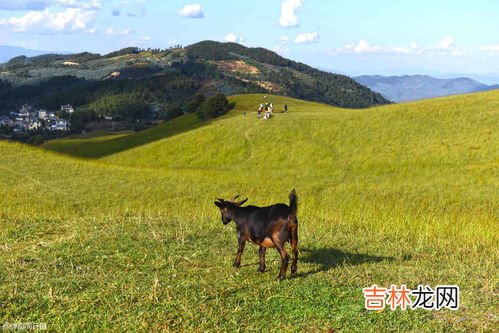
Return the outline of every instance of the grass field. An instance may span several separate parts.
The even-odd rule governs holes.
[[[190,115],[139,133],[51,141],[41,149],[0,141],[0,322],[46,322],[50,331],[75,331],[302,332],[326,332],[330,329],[340,332],[413,332],[496,331],[498,326],[499,194],[499,91],[358,110],[348,110],[276,96],[269,97],[279,110],[287,102],[290,113],[278,113],[270,120],[257,120],[254,110],[262,97],[255,95],[235,96],[236,108],[224,117],[202,125]],[[276,279],[280,262],[276,250],[267,251],[267,273],[257,273],[258,247],[247,245],[240,270],[231,267],[237,247],[234,225],[223,226],[213,199],[241,194],[250,204],[263,205],[286,201],[291,188],[296,188],[299,197],[300,253],[297,276],[280,282]],[[365,311],[362,289],[375,284],[386,287],[404,284],[412,290],[419,284],[434,286],[457,284],[461,288],[459,311],[399,310]]]

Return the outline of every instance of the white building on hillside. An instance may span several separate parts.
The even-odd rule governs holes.
[[[69,125],[67,121],[63,120],[60,120],[55,123],[51,125],[50,129],[53,131],[68,131],[69,129]]]
[[[33,112],[33,111],[32,107],[28,104],[23,104],[25,105],[22,105],[19,111],[19,115],[25,117],[26,117],[30,116]]]
[[[44,119],[48,117],[48,112],[45,110],[44,109],[40,109],[39,111],[38,109],[38,118],[40,119]]]
[[[42,123],[40,121],[36,120],[29,122],[28,125],[28,130],[37,130],[41,128],[42,128]]]
[[[65,111],[69,113],[73,113],[75,111],[72,105],[68,104],[64,105],[61,105],[61,111]]]

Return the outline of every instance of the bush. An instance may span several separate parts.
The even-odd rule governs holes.
[[[178,104],[173,104],[175,105],[172,105],[166,109],[166,115],[165,119],[168,121],[175,118],[180,116],[184,114],[183,111],[182,107]]]
[[[218,117],[226,113],[234,107],[234,103],[229,103],[225,95],[220,93],[219,93],[209,98],[204,102],[202,103],[197,112],[198,117],[201,119],[206,120]]]
[[[42,145],[45,142],[46,138],[43,134],[37,134],[33,136],[31,136],[27,139],[26,143],[31,145],[38,146]]]
[[[185,107],[185,113],[193,113],[197,111],[201,105],[205,102],[205,98],[203,94],[197,94],[196,96],[189,101]]]

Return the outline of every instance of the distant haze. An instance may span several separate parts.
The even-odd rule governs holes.
[[[385,97],[395,102],[399,102],[451,95],[469,93],[490,90],[499,88],[499,86],[490,86],[474,80],[464,77],[448,79],[442,79],[424,75],[385,76],[375,75],[371,76],[365,75],[363,76],[353,77],[357,82],[368,87],[374,91],[381,93]]]
[[[6,46],[0,45],[0,63],[4,63],[11,59],[12,58],[23,55],[29,57],[30,57],[51,53],[55,53],[64,54],[68,52],[56,52],[46,51],[27,49],[22,47],[14,46]]]

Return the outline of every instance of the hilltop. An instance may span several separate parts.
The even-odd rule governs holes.
[[[173,118],[186,112],[187,102],[198,94],[209,96],[219,92],[229,95],[244,93],[274,93],[344,107],[361,108],[385,104],[389,101],[346,76],[327,73],[284,58],[271,51],[261,48],[249,48],[238,44],[204,41],[193,45],[162,50],[158,49],[141,50],[132,46],[106,55],[95,54],[86,52],[68,55],[49,54],[32,57],[20,56],[12,59],[2,65],[0,71],[0,112],[16,111],[21,104],[28,103],[55,111],[63,104],[71,104],[78,109],[97,112],[103,115],[116,105],[116,99],[124,100],[129,99],[148,107],[156,114],[160,114],[167,118]]]
[[[436,78],[425,75],[384,76],[376,75],[371,76],[366,75],[362,76],[353,77],[358,83],[362,84],[379,93],[391,100],[396,102],[400,102],[459,94],[471,93],[475,92],[499,89],[499,86],[495,85],[490,86],[466,77],[443,79]]]

